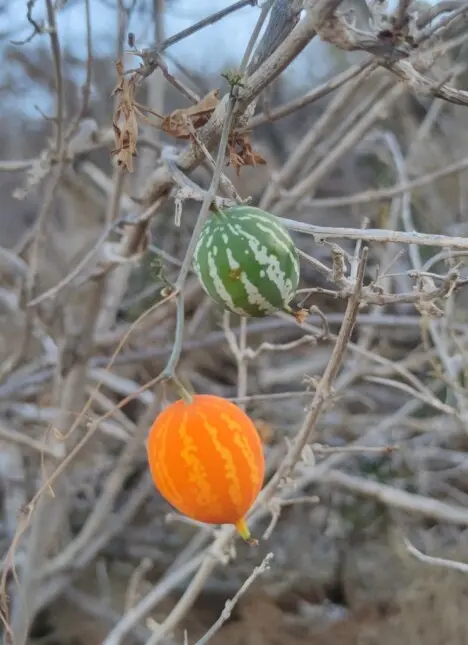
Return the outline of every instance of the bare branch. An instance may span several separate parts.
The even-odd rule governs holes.
[[[409,554],[419,561],[430,566],[453,570],[464,574],[468,574],[468,564],[461,562],[427,555],[419,551],[405,536],[404,543]]]
[[[265,557],[260,565],[254,568],[252,573],[239,590],[232,600],[227,601],[220,617],[201,639],[199,639],[195,645],[206,645],[211,639],[220,629],[225,622],[231,617],[232,611],[238,602],[240,598],[249,588],[257,578],[270,568],[270,563],[274,556],[274,554],[270,552]],[[149,642],[151,644],[151,638]]]

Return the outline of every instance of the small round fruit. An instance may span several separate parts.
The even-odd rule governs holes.
[[[191,519],[210,524],[234,524],[241,535],[248,541],[251,537],[244,518],[257,497],[263,485],[265,470],[264,456],[261,440],[254,424],[245,412],[231,401],[212,395],[192,395],[192,403],[180,399],[166,407],[155,420],[150,430],[147,445],[148,463],[153,480],[161,495],[176,509]]]
[[[263,317],[280,310],[289,310],[288,305],[295,294],[299,283],[300,273],[299,257],[295,246],[288,232],[277,217],[261,209],[249,206],[235,206],[219,211],[213,212],[203,228],[195,250],[194,259],[194,268],[205,291],[212,299],[225,309],[244,317]]]

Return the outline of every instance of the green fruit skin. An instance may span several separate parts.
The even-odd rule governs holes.
[[[203,228],[194,253],[194,268],[206,293],[223,308],[244,317],[265,317],[276,311],[285,309],[297,290],[300,277],[300,265],[297,250],[289,234],[277,217],[256,207],[246,206],[234,206],[212,214]]]

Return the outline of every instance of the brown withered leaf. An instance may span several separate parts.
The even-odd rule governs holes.
[[[255,425],[258,432],[261,440],[263,444],[269,445],[273,443],[273,442],[276,437],[276,433],[274,428],[270,424],[265,421],[260,419],[255,422]]]
[[[129,172],[133,172],[133,158],[137,153],[138,124],[137,117],[137,112],[134,101],[137,79],[136,75],[132,75],[129,79],[125,77],[123,65],[119,59],[116,64],[117,75],[119,80],[118,84],[111,94],[118,97],[117,105],[114,112],[113,125],[116,147],[112,150],[111,154],[117,158],[117,164],[119,168],[126,168]]]
[[[219,90],[215,89],[210,92],[196,104],[186,108],[177,109],[164,117],[161,125],[161,129],[168,134],[180,139],[186,139],[190,138],[192,132],[192,128],[198,129],[207,123],[219,103]]]
[[[293,315],[299,325],[303,324],[308,317],[309,315],[309,310],[307,309],[302,308],[298,310],[293,312]]]
[[[238,177],[242,167],[247,166],[266,165],[266,160],[259,154],[254,151],[249,136],[236,134],[230,137],[228,148],[229,163],[235,170]]]

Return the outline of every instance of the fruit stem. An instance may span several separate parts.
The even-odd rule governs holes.
[[[189,404],[193,403],[193,397],[191,393],[187,390],[179,379],[175,375],[171,378],[178,393],[185,403]]]
[[[250,531],[246,522],[245,518],[242,518],[235,523],[235,527],[238,532],[243,539],[248,543],[252,545],[257,545],[259,540],[252,538]]]
[[[211,203],[209,208],[210,212],[214,213],[215,214],[219,214],[220,212],[220,210],[216,202],[217,201],[213,199],[213,200]]]
[[[215,218],[219,218],[224,216],[224,215],[223,211],[219,208],[215,200],[214,199],[210,207],[210,211],[213,215]]]

